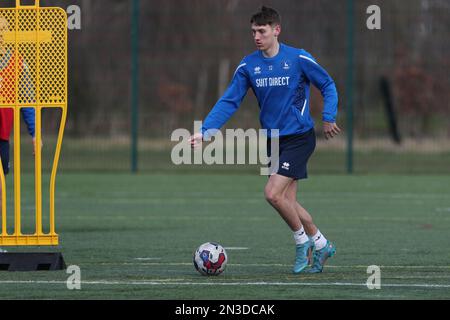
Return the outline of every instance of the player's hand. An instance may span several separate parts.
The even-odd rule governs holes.
[[[189,141],[191,145],[191,148],[197,148],[201,143],[203,139],[203,134],[201,133],[197,133],[190,137]]]
[[[341,132],[341,129],[335,124],[337,123],[323,122],[323,129],[325,137],[327,140],[336,136]]]

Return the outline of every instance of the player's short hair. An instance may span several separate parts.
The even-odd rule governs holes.
[[[263,6],[262,6],[260,10],[251,17],[250,23],[253,24],[260,26],[269,25],[273,26],[277,25],[281,25],[281,18],[278,12],[274,9],[269,7]]]

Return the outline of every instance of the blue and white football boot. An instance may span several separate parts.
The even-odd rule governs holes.
[[[293,269],[293,273],[296,274],[302,273],[306,268],[309,264],[309,257],[312,252],[314,248],[314,242],[310,239],[305,243],[300,245],[296,245],[296,254],[295,263]]]
[[[332,242],[328,241],[325,247],[319,250],[314,250],[313,255],[313,263],[311,268],[304,272],[307,273],[321,273],[323,270],[324,265],[327,259],[334,256],[336,252],[336,248],[334,244]]]

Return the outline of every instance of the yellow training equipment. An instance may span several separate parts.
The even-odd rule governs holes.
[[[39,7],[39,0],[36,0],[34,5],[21,5],[20,0],[16,0],[16,8],[0,8],[0,49],[3,56],[8,54],[11,60],[9,65],[10,73],[2,71],[0,79],[0,108],[9,108],[13,110],[14,118],[14,234],[8,234],[7,225],[6,198],[6,186],[5,177],[0,161],[1,199],[1,225],[0,246],[35,246],[58,245],[58,236],[55,231],[55,214],[54,210],[55,182],[57,169],[67,114],[67,14],[62,8]],[[34,234],[27,235],[21,233],[21,182],[20,149],[20,112],[25,107],[36,109],[35,136],[36,141],[35,164],[35,204],[36,226]],[[43,108],[62,108],[61,120],[50,180],[49,234],[43,233],[42,222],[41,133],[41,114]],[[26,70],[27,79],[23,78]]]

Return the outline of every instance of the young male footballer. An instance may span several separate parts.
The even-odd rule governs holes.
[[[270,147],[270,130],[275,129],[279,130],[279,167],[276,173],[271,174],[265,187],[265,198],[278,212],[292,230],[296,245],[296,255],[293,273],[321,273],[326,260],[334,255],[336,251],[334,244],[326,239],[316,226],[311,216],[297,201],[297,190],[298,180],[307,179],[307,163],[316,146],[314,123],[310,115],[310,85],[312,84],[318,88],[323,96],[324,106],[322,116],[325,139],[332,138],[341,132],[336,123],[338,100],[337,91],[333,80],[308,52],[302,49],[298,49],[279,42],[278,38],[281,32],[281,20],[279,15],[274,9],[263,6],[250,20],[255,44],[258,50],[247,56],[239,63],[229,87],[204,120],[201,132],[193,135],[190,139],[191,146],[195,148],[213,130],[220,129],[239,107],[249,88],[253,90],[260,106],[260,121],[263,129],[267,129],[269,133],[268,138]],[[308,255],[311,249],[313,253],[313,261],[310,269]]]

